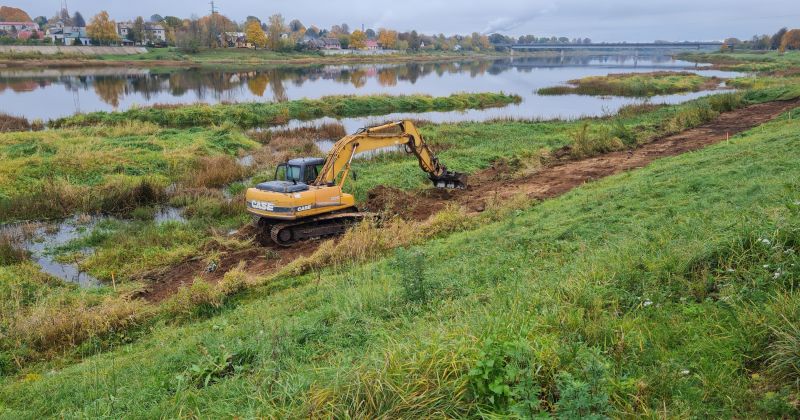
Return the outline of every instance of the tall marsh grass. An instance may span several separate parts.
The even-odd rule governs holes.
[[[388,114],[398,112],[448,111],[466,109],[479,109],[504,106],[522,101],[519,96],[500,93],[463,93],[442,97],[433,97],[425,95],[390,96],[383,95],[361,96],[330,96],[319,99],[305,99],[276,103],[255,103],[208,105],[203,104],[174,107],[165,107],[137,108],[114,113],[98,112],[73,116],[50,121],[49,127],[58,128],[104,124],[117,124],[135,120],[154,123],[164,127],[192,127],[228,124],[244,128],[261,127],[284,124],[291,119],[308,120],[326,117],[350,117]]]

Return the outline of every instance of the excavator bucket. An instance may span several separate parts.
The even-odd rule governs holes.
[[[446,171],[440,176],[431,175],[430,178],[436,188],[457,189],[467,189],[467,175],[462,173],[450,171]]]

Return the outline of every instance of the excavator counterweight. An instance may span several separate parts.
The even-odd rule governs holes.
[[[345,137],[336,142],[326,158],[300,158],[290,160],[276,168],[275,180],[260,184],[246,191],[247,211],[258,217],[258,224],[263,242],[269,241],[285,246],[301,240],[340,234],[353,224],[374,215],[357,210],[353,196],[342,191],[350,172],[352,160],[357,153],[399,145],[417,157],[420,168],[427,173],[434,186],[440,188],[463,189],[467,186],[466,174],[450,171],[439,161],[411,121],[400,121],[379,126],[361,129],[354,134]]]

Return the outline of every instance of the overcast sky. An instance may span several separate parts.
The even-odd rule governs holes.
[[[509,35],[533,34],[539,36],[589,37],[596,41],[711,40],[718,40],[730,36],[748,38],[757,33],[772,33],[781,26],[800,27],[800,2],[796,0],[762,0],[758,1],[722,0],[511,0],[474,1],[416,0],[215,0],[220,12],[237,21],[242,21],[250,14],[265,20],[270,14],[281,13],[288,21],[296,17],[307,26],[327,27],[345,22],[352,28],[363,26],[377,28],[384,26],[401,30],[415,29],[426,34],[443,33],[498,32]],[[91,16],[105,8],[115,20],[128,20],[139,15],[147,17],[155,13],[183,17],[208,15],[210,6],[207,0],[67,0],[70,12],[80,11],[88,21]],[[40,15],[51,16],[59,9],[60,0],[0,0],[4,4],[22,8],[33,17]]]

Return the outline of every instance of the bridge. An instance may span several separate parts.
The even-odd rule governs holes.
[[[682,49],[692,49],[696,50],[705,49],[719,48],[724,44],[721,42],[678,42],[674,43],[593,43],[589,44],[551,43],[521,44],[493,44],[497,47],[507,48],[512,50],[554,50],[558,51],[571,50],[632,50],[655,49],[671,50]]]

